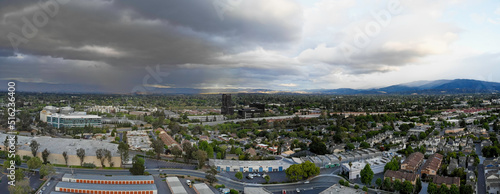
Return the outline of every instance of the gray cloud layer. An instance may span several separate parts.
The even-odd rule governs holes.
[[[0,38],[0,67],[5,70],[0,73],[0,79],[15,79],[34,82],[100,85],[114,90],[126,92],[143,81],[148,72],[144,68],[158,66],[170,75],[149,84],[166,87],[236,87],[272,88],[287,86],[313,87],[317,84],[325,86],[340,79],[329,79],[341,72],[354,75],[393,71],[400,67],[414,63],[427,56],[443,53],[456,38],[458,30],[451,25],[433,21],[432,16],[422,15],[418,6],[414,6],[401,16],[393,16],[391,23],[366,47],[346,59],[341,52],[341,43],[352,43],[355,33],[349,31],[356,25],[362,25],[373,20],[368,14],[353,22],[345,22],[346,11],[357,5],[353,2],[323,1],[307,10],[294,1],[280,0],[244,0],[240,1],[206,0],[171,0],[165,1],[101,0],[73,1],[59,5],[59,10],[38,28],[37,35],[20,44],[18,53],[14,54],[10,39]],[[44,12],[38,1],[0,1],[0,37],[8,37],[9,32],[20,35],[26,22],[23,18],[33,22],[34,15]],[[213,2],[236,2],[215,9]],[[417,30],[423,25],[429,26],[433,29]],[[413,21],[414,26],[400,28]]]

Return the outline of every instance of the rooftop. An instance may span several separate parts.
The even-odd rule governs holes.
[[[153,176],[149,175],[141,176],[122,175],[112,176],[98,175],[78,174],[64,174],[63,178],[81,179],[96,180],[112,180],[116,181],[125,180],[150,180],[154,180]]]
[[[166,180],[167,183],[173,193],[178,194],[187,194],[187,192],[184,187],[180,181],[178,177],[167,177]]]
[[[199,193],[204,194],[214,194],[214,192],[204,183],[196,183],[198,184],[193,184],[193,186]]]
[[[86,156],[95,156],[96,150],[100,148],[110,150],[112,155],[118,157],[118,145],[98,140],[73,139],[59,138],[54,138],[45,136],[39,137],[28,137],[18,135],[18,145],[21,146],[17,149],[31,151],[30,145],[32,140],[37,141],[40,145],[38,151],[40,152],[45,149],[49,150],[51,154],[62,154],[65,150],[68,155],[76,155],[76,149],[82,148],[85,150]],[[0,134],[0,139],[5,139],[8,134]]]
[[[435,176],[433,180],[433,183],[439,186],[440,185],[444,183],[444,184],[449,185],[455,184],[456,186],[460,186],[460,178],[458,177],[453,177],[439,176]]]
[[[357,190],[352,188],[339,185],[335,184],[320,193],[321,194],[353,194],[360,193],[358,194],[364,193],[366,192],[359,190]]]
[[[74,189],[98,190],[117,191],[136,191],[153,190],[157,190],[157,188],[155,184],[149,184],[123,185],[99,184],[76,183],[69,182],[58,182],[55,188],[60,187]]]

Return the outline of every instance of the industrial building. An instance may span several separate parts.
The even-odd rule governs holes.
[[[135,150],[146,151],[152,150],[151,143],[152,145],[152,143],[148,135],[151,130],[138,130],[134,131],[128,131],[126,135],[127,135],[128,142],[127,142],[130,147],[131,150]]]
[[[114,176],[94,175],[72,174],[64,174],[61,182],[57,183],[55,188],[56,192],[80,193],[103,194],[157,194],[157,188],[155,184],[152,176],[132,176],[128,175],[122,176]]]
[[[371,158],[384,156],[384,155],[392,157],[392,153],[387,152],[385,153],[373,148],[368,149],[354,150],[349,152],[330,154],[325,155],[311,156],[301,157],[300,159],[302,162],[309,161],[313,163],[317,166],[321,168],[332,168],[340,165],[340,163],[346,163],[369,159]]]
[[[292,165],[297,163],[290,159],[284,158],[281,160],[258,160],[248,161],[232,160],[210,159],[209,164],[217,168],[217,171],[240,172],[268,172],[283,171]]]
[[[193,184],[193,187],[196,193],[199,194],[214,194],[214,192],[209,188],[207,184],[203,183],[196,183],[198,184]]]
[[[77,174],[66,174],[62,177],[62,181],[67,182],[80,183],[103,184],[154,184],[154,180],[153,176],[149,175],[141,176],[140,175],[134,176],[127,176],[123,175],[115,176],[95,175]]]
[[[77,193],[103,194],[157,194],[157,188],[155,184],[150,184],[128,185],[101,184],[77,183],[69,182],[60,182],[56,184],[55,190],[60,192]]]
[[[166,180],[166,182],[172,194],[188,194],[186,190],[180,181],[178,177],[167,177]]]
[[[118,145],[97,140],[72,139],[58,138],[54,138],[45,136],[41,137],[34,137],[18,136],[18,142],[17,155],[33,157],[30,146],[32,140],[37,141],[40,145],[37,153],[37,157],[42,158],[42,153],[46,148],[50,153],[48,157],[48,161],[53,164],[61,164],[65,165],[66,163],[62,154],[64,152],[66,152],[68,156],[68,165],[80,166],[80,160],[76,154],[76,150],[80,148],[85,150],[84,163],[92,163],[99,167],[101,166],[101,162],[96,156],[96,149],[106,149],[110,151],[112,157],[111,162],[116,166],[121,165],[121,159],[118,153]],[[5,139],[7,135],[5,134],[0,134],[0,139]],[[103,163],[107,166],[111,166],[106,159]],[[4,144],[0,144],[0,147],[5,150]]]
[[[377,157],[365,160],[355,161],[357,162],[351,162],[352,166],[348,165],[348,163],[342,163],[341,168],[343,173],[344,172],[348,172],[349,178],[350,179],[355,179],[360,178],[360,173],[363,168],[368,164],[369,164],[374,174],[376,174],[384,172],[384,167],[387,163],[391,161],[391,157],[387,157],[383,156],[385,157]]]
[[[342,185],[335,184],[325,190],[319,193],[322,194],[364,194],[367,193],[361,190],[356,189],[349,187],[342,186]]]

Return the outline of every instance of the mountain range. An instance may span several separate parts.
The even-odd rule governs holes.
[[[265,93],[269,94],[280,93],[315,94],[351,95],[372,94],[452,94],[475,93],[498,93],[500,90],[500,83],[466,79],[456,79],[452,80],[419,81],[379,88],[363,89],[342,88],[336,89],[324,89],[296,90],[286,91],[263,89],[215,89],[177,88],[156,88],[145,93],[135,93],[138,94],[207,94],[230,93]],[[105,89],[97,86],[95,87],[83,85],[67,84],[27,83],[29,82],[17,82],[16,90],[24,92],[57,93],[100,93],[104,94],[108,93],[118,94],[115,92],[109,92]],[[0,85],[7,85],[7,81],[0,80]],[[117,93],[120,94],[133,94],[131,92],[127,93]]]
[[[388,87],[367,89],[354,89],[346,88],[327,90],[310,90],[312,93],[329,94],[350,95],[357,94],[450,94],[473,93],[496,93],[500,91],[500,83],[494,82],[489,82],[476,80],[466,79],[457,79],[453,80],[446,80],[424,81],[419,81],[389,86]]]

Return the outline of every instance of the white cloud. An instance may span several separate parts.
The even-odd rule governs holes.
[[[278,84],[279,86],[288,87],[297,87],[297,84],[292,83],[288,83],[286,84]]]

